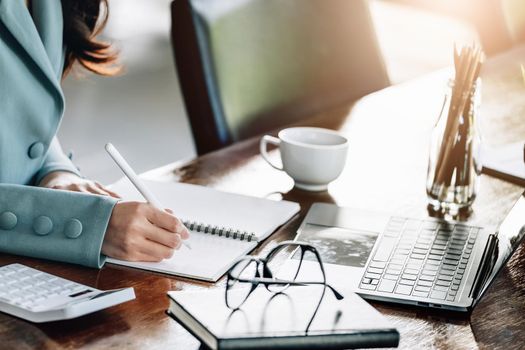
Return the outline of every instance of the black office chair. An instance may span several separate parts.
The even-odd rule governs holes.
[[[218,149],[236,141],[296,122],[319,111],[351,101],[371,92],[388,86],[389,82],[375,35],[366,0],[174,0],[172,4],[172,40],[177,70],[186,109],[199,155]]]

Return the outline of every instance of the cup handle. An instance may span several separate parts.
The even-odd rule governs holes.
[[[281,141],[280,139],[269,135],[265,135],[261,138],[260,143],[260,153],[264,160],[274,168],[278,170],[283,170],[283,166],[282,165],[280,166],[273,164],[269,157],[267,150],[267,144],[269,143],[278,146],[280,145]]]

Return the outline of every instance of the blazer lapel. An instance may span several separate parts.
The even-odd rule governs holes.
[[[32,8],[33,20],[48,56],[48,58],[59,81],[62,75],[63,65],[62,59],[64,55],[63,38],[63,21],[61,4],[60,0],[32,0]]]
[[[57,59],[61,66],[60,56],[57,55],[55,44],[50,45],[49,49],[50,57],[44,46],[44,42],[48,42],[52,40],[50,35],[59,35],[60,39],[60,47],[62,42],[62,17],[58,23],[46,23],[40,22],[39,26],[45,27],[46,25],[50,27],[61,27],[56,29],[44,30],[41,38],[36,26],[22,0],[0,0],[0,19],[13,36],[32,59],[36,65],[56,88],[60,91],[60,84],[53,66],[49,58]],[[56,0],[43,0],[42,2],[54,3]],[[44,7],[40,3],[36,8],[40,11]],[[60,30],[60,34],[53,33],[54,30]],[[42,18],[38,12],[36,18]],[[34,0],[35,4],[41,1]],[[57,0],[58,6],[61,4]]]

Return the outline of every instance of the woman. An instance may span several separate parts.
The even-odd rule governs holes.
[[[102,267],[105,256],[129,260],[158,261],[171,256],[188,234],[181,222],[172,215],[144,203],[118,201],[117,195],[99,184],[82,178],[77,169],[63,153],[56,136],[64,108],[64,97],[59,83],[75,63],[95,73],[106,75],[113,73],[107,67],[115,62],[116,57],[107,44],[97,41],[95,37],[107,20],[107,0],[25,0],[0,0],[0,251],[97,267]]]

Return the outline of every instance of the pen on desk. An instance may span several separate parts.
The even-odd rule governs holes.
[[[105,148],[108,153],[130,181],[148,202],[155,207],[159,209],[164,210],[163,206],[153,194],[149,190],[139,178],[135,172],[123,157],[120,153],[111,143],[106,143]],[[189,243],[182,241],[182,244],[191,250]]]

